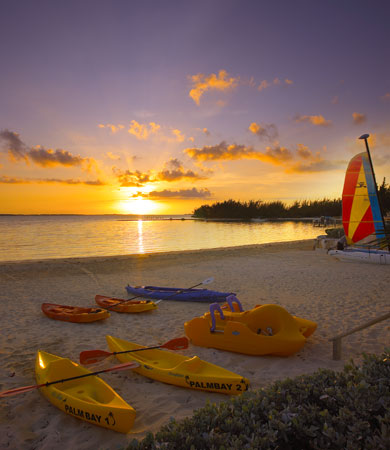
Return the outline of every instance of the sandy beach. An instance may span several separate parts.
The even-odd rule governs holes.
[[[316,321],[319,327],[300,352],[290,357],[254,357],[191,345],[181,353],[190,356],[194,355],[247,377],[251,383],[251,389],[256,389],[279,379],[312,372],[320,368],[341,369],[350,358],[360,362],[362,352],[381,353],[389,343],[390,321],[383,322],[345,338],[342,344],[343,360],[332,360],[332,343],[328,340],[334,336],[389,312],[390,285],[389,280],[390,267],[371,264],[341,262],[320,251],[313,251],[313,239],[295,242],[134,256],[14,262],[0,264],[0,321],[1,325],[0,390],[35,384],[34,366],[36,353],[39,349],[78,361],[80,351],[90,349],[107,349],[105,335],[110,335],[146,345],[156,345],[184,335],[183,322],[207,312],[208,304],[162,301],[156,311],[142,314],[112,314],[108,320],[87,324],[75,324],[51,320],[42,314],[40,307],[42,302],[95,307],[94,298],[96,294],[127,298],[125,286],[150,284],[164,286],[189,287],[211,276],[216,279],[209,289],[235,292],[246,310],[258,304],[274,303],[285,307],[291,314]],[[189,416],[208,401],[219,402],[228,399],[223,395],[189,390],[157,382],[128,371],[101,375],[138,412],[132,432],[125,435],[94,426],[65,414],[53,406],[36,390],[0,400],[0,448],[46,449],[61,448],[93,449],[122,448],[134,438],[142,439],[148,431],[155,432],[172,417],[179,419]],[[105,367],[117,364],[117,359],[106,360]]]

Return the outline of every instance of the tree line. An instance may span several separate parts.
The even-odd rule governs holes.
[[[261,200],[253,200],[242,202],[231,199],[221,202],[217,202],[211,205],[203,205],[193,211],[193,216],[199,218],[241,219],[246,220],[254,218],[264,218],[268,219],[277,218],[297,218],[327,216],[334,217],[341,216],[342,212],[342,204],[341,199],[329,199],[325,198],[321,200],[310,200],[296,201],[291,205],[287,205],[281,201],[265,202]],[[378,190],[379,196],[383,211],[385,215],[390,211],[390,186],[384,178],[382,183]]]

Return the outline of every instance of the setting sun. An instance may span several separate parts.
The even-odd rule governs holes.
[[[123,200],[118,203],[118,209],[121,214],[148,214],[153,213],[157,214],[160,209],[158,203],[152,200],[140,197],[132,198],[131,199]]]

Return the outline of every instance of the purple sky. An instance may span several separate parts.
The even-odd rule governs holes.
[[[385,1],[197,1],[8,1],[1,1],[0,28],[0,52],[2,56],[0,77],[0,197],[19,199],[23,189],[34,189],[40,205],[34,211],[55,212],[44,191],[46,181],[66,191],[66,185],[79,184],[90,196],[105,197],[105,208],[109,208],[109,192],[120,191],[123,200],[138,194],[159,201],[169,198],[176,212],[189,212],[200,204],[230,198],[239,199],[290,200],[340,196],[348,159],[365,148],[355,138],[366,132],[372,134],[371,149],[378,182],[390,174],[390,1]],[[24,152],[15,154],[15,138]]]

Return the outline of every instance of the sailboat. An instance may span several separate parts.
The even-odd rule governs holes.
[[[365,140],[366,151],[358,154],[351,159],[347,168],[342,196],[342,221],[345,234],[346,247],[330,250],[328,254],[344,260],[360,261],[379,264],[390,264],[390,238],[386,230],[371,158],[367,140],[370,135],[364,134],[359,139]]]

